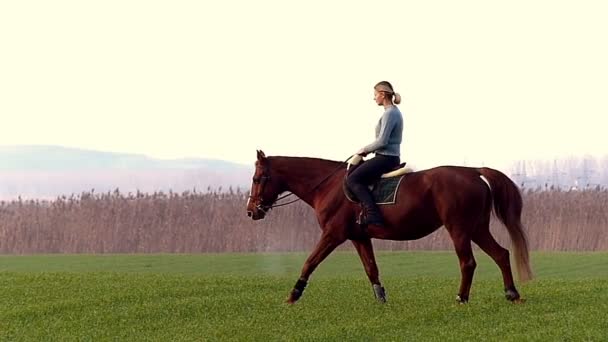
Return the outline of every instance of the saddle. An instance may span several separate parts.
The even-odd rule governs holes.
[[[400,176],[409,173],[413,172],[414,170],[407,166],[406,167],[406,163],[402,163],[396,166],[390,171],[382,175],[381,178],[388,178]],[[347,170],[347,174],[350,174],[356,167],[360,165],[363,159],[360,155],[356,155],[348,160]]]

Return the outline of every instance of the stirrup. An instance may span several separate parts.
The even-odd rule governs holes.
[[[366,216],[364,212],[364,210],[361,210],[356,220],[356,224],[360,226],[367,226],[367,221]]]

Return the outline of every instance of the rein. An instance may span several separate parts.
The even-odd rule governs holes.
[[[344,164],[348,162],[354,155],[351,155],[340,165],[335,169],[315,186],[308,191],[305,195],[312,193],[314,191],[326,181],[334,175],[344,167],[343,163]],[[261,210],[266,213],[269,210],[273,208],[284,206],[294,203],[301,200],[301,198],[297,198],[288,202],[278,204],[274,204],[266,208],[262,208],[260,204],[258,206],[258,210]],[[295,195],[291,192],[287,194],[279,197],[273,203],[293,195]]]

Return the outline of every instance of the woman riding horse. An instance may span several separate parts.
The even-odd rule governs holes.
[[[511,247],[517,269],[522,282],[532,278],[526,233],[521,221],[523,205],[522,197],[515,183],[500,171],[486,167],[441,166],[412,173],[402,179],[396,194],[396,203],[383,207],[383,218],[365,186],[399,163],[399,149],[403,126],[401,114],[396,106],[401,100],[388,82],[380,82],[375,88],[375,103],[385,106],[385,111],[376,129],[376,141],[360,150],[361,154],[375,152],[376,156],[355,169],[347,179],[347,184],[368,211],[368,224],[362,237],[356,219],[360,207],[348,200],[343,191],[343,181],[347,172],[345,163],[315,158],[274,156],[268,157],[261,151],[257,151],[257,159],[247,206],[247,215],[254,220],[264,219],[270,209],[291,203],[275,203],[293,194],[313,208],[322,233],[317,244],[304,263],[297,281],[286,302],[293,304],[301,297],[312,273],[323,260],[345,241],[350,239],[358,253],[377,299],[382,302],[386,301],[385,292],[380,280],[371,238],[402,241],[419,239],[444,226],[451,238],[460,263],[461,279],[457,299],[461,304],[468,301],[476,264],[472,247],[472,241],[492,258],[502,273],[505,298],[516,303],[521,298],[515,286],[510,263],[510,252],[499,244],[492,235],[489,228],[492,209],[511,237]],[[291,194],[278,196],[289,190]]]
[[[400,145],[402,141],[403,121],[402,114],[396,105],[402,101],[400,95],[394,91],[392,85],[386,81],[381,81],[374,88],[374,99],[377,105],[384,106],[385,111],[375,127],[376,140],[370,144],[360,149],[357,154],[364,156],[370,153],[375,153],[375,157],[367,161],[353,171],[347,178],[347,185],[361,203],[367,220],[360,225],[371,227],[374,226],[380,228],[384,227],[384,222],[380,211],[373,198],[368,186],[379,178],[384,173],[388,172],[400,163]]]

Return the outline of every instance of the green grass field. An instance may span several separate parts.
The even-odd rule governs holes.
[[[96,256],[83,255],[21,256],[0,256],[0,340],[93,341],[157,340],[162,341],[243,340],[326,340],[403,341],[450,340],[519,341],[523,340],[608,341],[608,253],[533,253],[532,258],[536,279],[526,284],[518,284],[525,304],[511,304],[503,298],[502,281],[497,267],[483,253],[476,253],[478,264],[469,305],[457,305],[454,299],[459,285],[459,271],[455,254],[451,252],[384,252],[377,257],[383,283],[387,291],[388,303],[383,305],[376,302],[358,257],[353,252],[339,252],[331,255],[314,274],[300,302],[292,307],[283,302],[297,278],[306,254],[124,255]]]

